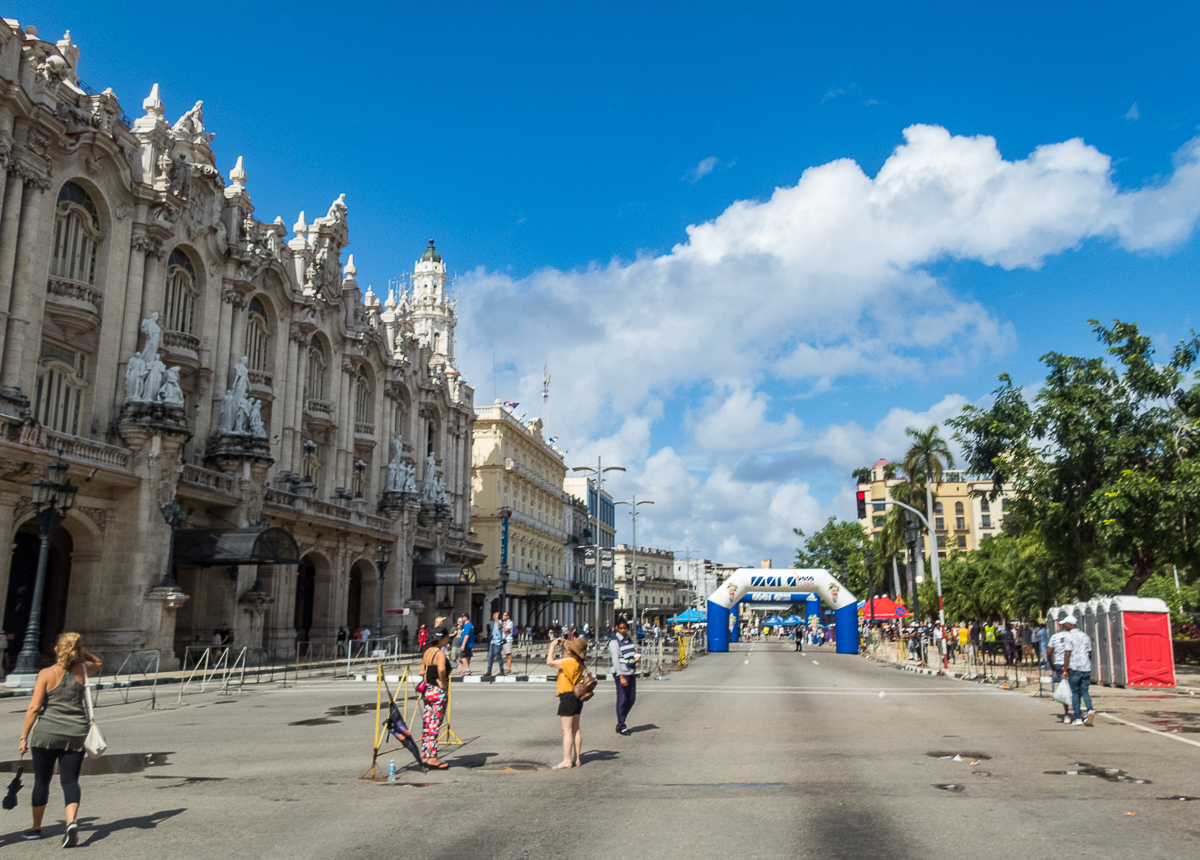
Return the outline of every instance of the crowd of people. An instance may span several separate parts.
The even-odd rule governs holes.
[[[471,674],[470,662],[475,648],[475,625],[463,614],[452,627],[444,617],[437,618],[431,631],[423,625],[419,628],[417,639],[422,659],[417,689],[422,709],[421,757],[426,767],[444,770],[449,766],[439,758],[439,739],[446,715],[451,674]],[[583,631],[557,624],[544,628],[551,636],[546,658],[546,666],[557,670],[556,690],[563,745],[563,760],[553,768],[562,769],[582,766],[582,736],[580,721],[584,704],[593,695],[584,680],[591,677],[587,669],[588,651],[594,637],[586,624]],[[608,641],[609,669],[615,685],[616,733],[623,736],[633,734],[626,722],[636,700],[638,665],[643,658],[627,621],[619,618]],[[511,671],[512,645],[519,630],[507,613],[494,613],[487,634],[489,675],[498,664],[500,676]],[[530,627],[525,634],[533,637],[535,631]]]

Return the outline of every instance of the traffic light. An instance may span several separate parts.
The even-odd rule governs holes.
[[[866,497],[866,491],[857,491],[857,510],[859,520],[867,518]]]

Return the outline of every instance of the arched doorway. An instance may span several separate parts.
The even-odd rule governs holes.
[[[362,626],[362,568],[356,564],[350,571],[347,593],[347,626],[352,630]]]
[[[297,642],[308,642],[310,632],[313,626],[316,572],[316,568],[311,558],[305,557],[298,565],[296,584],[296,594],[294,614],[294,625]]]
[[[8,662],[14,662],[24,643],[24,635],[29,619],[40,548],[40,532],[36,521],[30,521],[21,526],[14,538],[9,583],[4,615],[4,630],[15,637],[8,643]],[[50,540],[41,612],[40,655],[52,654],[54,641],[64,628],[71,571],[71,558],[74,547],[70,533],[60,525]]]

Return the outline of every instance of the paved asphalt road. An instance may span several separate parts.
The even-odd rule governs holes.
[[[453,768],[440,773],[401,772],[399,786],[357,780],[369,765],[372,715],[328,711],[374,700],[374,686],[344,681],[304,681],[290,690],[265,687],[236,698],[193,695],[182,708],[150,712],[135,704],[100,708],[111,753],[170,752],[165,762],[138,773],[85,776],[81,849],[94,858],[375,858],[607,858],[635,853],[658,858],[776,857],[879,858],[1078,856],[1105,858],[1193,856],[1200,832],[1200,804],[1155,799],[1200,793],[1200,748],[1103,719],[1092,729],[1066,727],[1054,720],[1054,702],[957,681],[906,673],[826,650],[798,654],[778,644],[740,644],[727,654],[709,655],[662,681],[642,680],[628,738],[614,734],[612,685],[604,682],[583,715],[585,766],[574,771],[519,772],[533,764],[546,768],[562,755],[551,684],[454,685],[453,728],[468,744],[444,751]],[[17,810],[1,813],[0,850],[15,857],[59,852],[58,839],[19,844],[27,820],[30,777]],[[1123,769],[1146,785],[1044,773],[1077,769],[1078,762]],[[0,738],[15,751],[21,700],[9,699],[0,723]],[[1175,708],[1175,702],[1112,699],[1132,721],[1148,707]],[[61,835],[61,797],[54,786],[46,834]],[[929,757],[929,753],[986,753],[977,765]],[[335,722],[292,726],[290,722],[325,718]],[[961,792],[937,789],[936,784],[962,784]]]

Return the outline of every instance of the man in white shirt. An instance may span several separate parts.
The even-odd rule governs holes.
[[[1064,653],[1063,664],[1071,690],[1074,718],[1072,725],[1093,727],[1094,715],[1093,705],[1089,692],[1091,669],[1091,656],[1092,646],[1090,638],[1086,633],[1077,629],[1075,617],[1070,616],[1061,622],[1068,631],[1063,649]],[[1086,719],[1081,712],[1081,698],[1087,707]]]
[[[1052,689],[1056,688],[1063,677],[1063,665],[1064,647],[1066,643],[1068,630],[1061,621],[1056,632],[1049,638],[1045,658],[1052,671]],[[1070,723],[1070,706],[1063,704],[1063,723]]]

